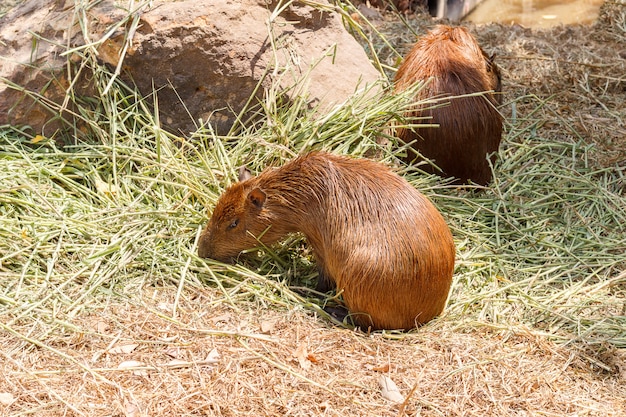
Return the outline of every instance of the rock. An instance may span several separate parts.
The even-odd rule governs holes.
[[[49,2],[43,5],[41,1],[31,0],[23,3],[0,19],[0,124],[29,125],[38,133],[51,134],[61,127],[60,114],[67,116],[67,112],[60,111],[69,85],[65,64],[67,60],[58,55],[66,49],[54,43],[58,42],[71,44],[76,34],[76,28],[70,25],[67,6],[59,2]],[[38,97],[39,103],[48,103],[49,105],[37,104],[33,97]]]
[[[0,124],[27,125],[49,137],[60,125],[54,113],[34,103],[27,95],[40,94],[55,103],[63,103],[68,86],[75,79],[69,75],[65,57],[59,56],[69,48],[96,42],[99,58],[114,69],[119,67],[122,79],[137,86],[142,95],[148,96],[157,90],[161,124],[169,131],[186,134],[196,129],[200,119],[211,124],[221,134],[226,133],[259,84],[256,97],[260,99],[272,83],[290,94],[306,95],[311,105],[320,105],[320,110],[342,102],[358,89],[379,79],[380,74],[371,64],[362,48],[345,30],[340,18],[324,0],[315,8],[296,2],[283,9],[272,12],[279,2],[261,0],[155,1],[130,16],[112,0],[102,0],[86,11],[89,26],[84,34],[75,20],[76,10],[72,1],[38,0],[28,0],[0,20],[0,56],[11,57],[10,61],[0,60],[0,76],[10,81],[0,83]],[[77,94],[95,95],[85,76],[74,81]],[[38,39],[37,48],[33,50],[33,39]],[[68,107],[65,116],[73,109]]]

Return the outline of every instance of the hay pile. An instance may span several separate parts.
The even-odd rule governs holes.
[[[626,9],[618,3],[605,4],[600,22],[592,28],[561,28],[539,32],[497,25],[472,28],[488,50],[496,50],[505,76],[507,130],[495,170],[496,181],[484,190],[454,187],[400,163],[396,151],[378,146],[375,139],[403,105],[402,98],[356,96],[342,108],[317,121],[299,101],[286,108],[271,93],[258,109],[262,123],[242,125],[231,137],[214,137],[209,130],[199,130],[193,138],[179,138],[160,130],[146,103],[119,82],[99,103],[78,102],[85,125],[74,145],[61,148],[48,139],[8,126],[0,134],[0,415],[92,416],[205,415],[449,416],[587,415],[620,416],[626,412],[626,247],[624,59],[618,54],[626,36]],[[415,332],[365,334],[330,322],[315,299],[299,289],[314,286],[316,270],[305,242],[297,235],[233,267],[196,258],[197,236],[221,191],[236,178],[236,168],[246,161],[255,172],[312,148],[357,156],[370,155],[394,167],[435,202],[451,225],[457,247],[457,266],[448,308],[442,316]],[[403,53],[411,44],[411,31],[394,19],[380,24],[378,30]],[[398,405],[382,397],[378,381],[383,374],[393,380],[406,401]],[[365,32],[382,63],[393,64],[396,56],[373,31]],[[112,75],[94,65],[102,90]],[[421,31],[429,19],[419,15],[409,22]]]

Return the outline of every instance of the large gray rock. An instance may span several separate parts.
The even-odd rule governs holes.
[[[113,68],[120,68],[122,78],[137,85],[141,93],[147,96],[158,90],[159,118],[166,129],[186,134],[198,127],[198,120],[209,121],[220,134],[226,132],[234,122],[233,114],[240,111],[260,83],[256,98],[263,98],[263,91],[274,85],[291,94],[306,95],[312,105],[319,105],[322,110],[345,100],[356,90],[379,79],[379,72],[372,66],[360,45],[346,32],[339,17],[329,6],[322,10],[296,2],[274,13],[277,1],[253,0],[153,1],[151,6],[138,9],[116,30],[115,25],[127,18],[130,13],[116,6],[119,2],[104,0],[87,10],[88,26],[83,32],[76,19],[77,11],[72,1],[28,0],[0,20],[0,73],[8,82],[0,81],[0,123],[27,124],[49,136],[60,126],[53,118],[54,113],[33,102],[28,96],[41,95],[55,103],[69,104],[72,100],[65,100],[67,88],[75,78],[61,54],[69,48],[96,42],[99,58]],[[79,94],[93,95],[86,77],[80,77],[73,83]],[[37,40],[37,48],[33,48],[33,39]],[[136,26],[131,23],[138,18]]]
[[[65,99],[72,75],[68,76],[66,64],[67,59],[59,56],[67,47],[61,45],[72,45],[77,37],[76,28],[72,23],[70,7],[66,7],[62,2],[29,0],[24,2],[0,19],[0,124],[31,125],[37,133],[42,132],[51,136],[61,125],[58,115],[68,116],[68,112],[59,110],[65,104],[69,106],[70,102]],[[84,83],[78,86],[78,90],[85,90]]]

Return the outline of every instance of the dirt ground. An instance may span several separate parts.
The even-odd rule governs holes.
[[[410,335],[366,334],[335,327],[304,308],[289,306],[282,310],[268,309],[262,297],[240,303],[235,290],[230,304],[225,304],[219,287],[179,289],[172,283],[129,288],[112,296],[104,294],[72,316],[54,318],[65,334],[44,347],[34,340],[25,351],[16,350],[15,336],[4,326],[0,338],[0,415],[85,416],[470,416],[626,416],[626,351],[609,346],[589,352],[584,346],[557,343],[522,325],[501,329],[446,315]],[[495,53],[503,75],[504,103],[502,110],[509,125],[544,101],[536,115],[540,128],[556,139],[566,141],[582,140],[594,146],[592,163],[600,167],[626,166],[626,6],[621,2],[607,2],[595,27],[564,26],[542,31],[496,24],[480,26],[468,25],[488,53]],[[415,36],[394,18],[386,17],[376,25],[403,54],[411,47]],[[380,380],[384,375],[394,381],[406,401],[397,404],[381,396]],[[413,16],[408,21],[421,34],[434,22],[425,16]],[[2,322],[18,326],[21,318],[2,316]],[[47,323],[31,332],[40,334]],[[388,53],[390,66],[395,59]],[[175,304],[177,315],[171,316]]]
[[[95,309],[71,322],[84,332],[71,334],[60,344],[52,347],[75,359],[59,362],[58,352],[36,348],[26,355],[9,352],[11,357],[21,357],[19,362],[5,355],[0,390],[19,387],[11,412],[30,410],[38,415],[133,416],[253,415],[258,416],[509,416],[532,415],[571,416],[623,416],[626,409],[626,367],[615,374],[595,367],[585,352],[555,344],[522,329],[505,333],[486,327],[468,333],[456,330],[448,316],[417,333],[397,340],[379,334],[370,336],[330,326],[324,320],[297,309],[279,313],[260,305],[253,308],[242,304],[218,311],[208,309],[215,297],[210,289],[183,294],[176,320],[168,319],[175,293],[170,287],[143,291],[144,304],[112,302],[102,309]],[[379,378],[389,376],[408,399],[406,406],[392,403],[380,395]],[[622,351],[604,353],[606,362],[624,364],[625,356]]]

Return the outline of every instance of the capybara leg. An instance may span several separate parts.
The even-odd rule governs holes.
[[[338,306],[327,306],[323,308],[325,312],[327,312],[331,317],[340,322],[344,323],[349,314],[349,312],[347,308],[346,307],[337,305]]]
[[[317,282],[315,290],[320,293],[326,293],[336,288],[336,284],[335,283],[324,270],[320,268],[319,270]]]

